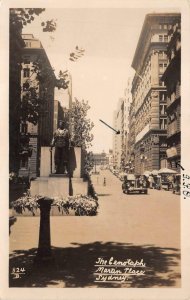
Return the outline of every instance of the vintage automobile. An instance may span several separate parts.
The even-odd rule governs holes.
[[[122,181],[124,181],[124,177],[128,174],[124,172],[120,172],[119,175],[119,179]]]
[[[123,181],[122,187],[123,193],[128,193],[126,194],[133,193],[137,193],[141,194],[142,193],[147,194],[147,185],[146,181],[145,181],[143,176],[139,176],[132,174],[126,174],[128,175],[124,176],[124,183]]]
[[[169,178],[169,175],[161,174],[162,175],[158,175],[154,178],[155,182],[155,188],[161,190],[159,189],[163,189],[169,191],[172,187],[172,183]]]

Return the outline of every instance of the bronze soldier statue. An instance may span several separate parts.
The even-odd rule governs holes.
[[[54,158],[56,174],[65,174],[69,175],[69,155],[70,141],[70,137],[68,129],[65,128],[66,123],[65,122],[65,121],[60,120],[58,125],[58,129],[54,132],[53,138],[51,144],[51,150],[54,146],[55,148],[55,153]]]

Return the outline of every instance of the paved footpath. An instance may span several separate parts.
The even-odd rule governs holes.
[[[27,268],[27,275],[20,280],[15,281],[11,279],[11,286],[50,287],[154,287],[162,286],[163,287],[180,287],[180,196],[173,195],[171,191],[165,191],[149,190],[148,195],[127,195],[122,193],[121,186],[122,182],[109,171],[105,170],[98,175],[93,175],[92,178],[95,189],[99,196],[99,211],[98,215],[94,217],[56,216],[51,217],[51,242],[53,247],[54,265],[47,264],[46,267],[35,268],[32,263],[38,243],[39,225],[39,217],[17,217],[17,221],[11,229],[10,242],[10,268],[19,263]],[[129,258],[133,260],[139,260],[143,259],[146,264],[146,271],[145,276],[133,276],[131,283],[99,283],[95,282],[93,273],[95,269],[94,265],[99,256],[105,259],[112,257],[119,260],[125,260]],[[106,178],[106,186],[103,185],[104,177]]]

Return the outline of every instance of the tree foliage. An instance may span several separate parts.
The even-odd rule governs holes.
[[[72,108],[70,114],[70,120],[72,129],[71,136],[72,140],[74,141],[75,145],[81,147],[85,150],[86,150],[92,145],[91,143],[94,137],[91,131],[94,126],[93,122],[87,117],[88,109],[89,111],[90,107],[87,100],[86,103],[84,100],[80,101],[79,101],[76,97],[75,100],[72,104]]]
[[[84,165],[85,173],[88,174],[89,174],[89,172],[93,169],[94,165],[94,163],[93,152],[91,151],[87,152],[89,151],[85,151],[84,161]]]
[[[40,111],[43,107],[42,108],[43,97],[48,85],[54,84],[54,87],[62,88],[66,89],[68,86],[68,82],[64,81],[63,78],[56,78],[52,68],[49,64],[45,63],[43,59],[39,56],[36,61],[33,62],[31,72],[30,78],[25,83],[25,89],[24,94],[23,101],[17,101],[17,105],[20,105],[20,119],[23,122],[30,122],[34,124],[38,124],[39,115]],[[24,42],[20,43],[21,46],[18,50],[16,47],[19,37],[21,41],[21,35],[23,27],[35,20],[35,18],[44,12],[46,8],[14,8],[10,10],[10,76],[10,89],[14,78],[17,78],[22,69],[22,57],[21,52],[24,47]],[[44,32],[51,32],[55,31],[57,25],[55,20],[51,19],[41,23],[42,28]],[[19,80],[17,85],[15,93],[19,94],[23,92],[23,88],[19,84]],[[39,91],[39,85],[40,87],[40,94]]]
[[[32,64],[30,77],[27,80],[24,85],[26,91],[22,90],[24,92],[24,96],[22,100],[21,107],[21,120],[27,122],[27,121],[36,125],[38,121],[40,113],[43,112],[43,104],[46,100],[48,96],[47,91],[50,86],[54,88],[56,87],[59,89],[67,89],[69,84],[67,77],[68,75],[66,70],[65,72],[61,71],[59,72],[59,76],[60,77],[56,78],[54,71],[50,64],[45,62],[43,58],[39,56]]]
[[[93,122],[88,118],[88,112],[90,108],[88,101],[83,101],[85,100],[79,101],[76,97],[75,100],[72,104],[72,108],[70,114],[71,139],[74,143],[75,146],[82,147],[83,152],[84,156],[84,170],[87,175],[93,167],[93,157],[92,152],[88,150],[91,145],[92,147],[92,142],[94,137],[92,133],[91,132],[94,126]]]
[[[16,27],[17,27],[17,29],[21,31],[23,27],[30,23],[34,21],[36,16],[38,16],[45,11],[45,8],[14,8],[10,9],[10,25]],[[49,20],[48,20],[41,23],[42,28],[44,32],[52,32],[56,30],[56,25],[57,27],[56,21],[53,19]]]

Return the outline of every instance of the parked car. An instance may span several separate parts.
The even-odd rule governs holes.
[[[161,174],[161,176],[157,175],[159,176],[156,176],[155,184],[155,188],[158,189],[163,189],[169,191],[169,189],[173,188],[172,187],[172,183],[169,179],[168,176],[170,175],[165,175]]]
[[[128,174],[124,172],[120,172],[119,175],[119,179],[122,181],[124,181],[124,176],[126,176]]]
[[[130,193],[134,193],[138,192],[140,194],[142,193],[147,194],[147,185],[146,181],[145,181],[143,176],[139,176],[132,174],[128,174],[124,176],[124,181],[122,185],[122,188],[123,192],[128,194]]]

